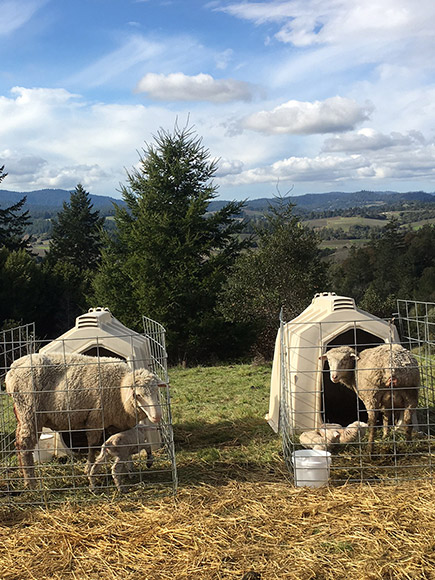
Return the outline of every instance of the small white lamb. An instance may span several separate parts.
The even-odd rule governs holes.
[[[344,444],[349,443],[358,439],[358,433],[362,435],[368,426],[367,423],[356,421],[344,428],[339,424],[334,423],[328,424],[322,424],[318,429],[304,432],[300,435],[300,442],[304,447],[321,450],[327,450],[334,446],[334,444]]]
[[[117,488],[122,493],[126,491],[126,487],[122,483],[122,476],[126,474],[130,476],[133,470],[133,466],[132,455],[136,454],[145,448],[147,455],[147,468],[152,467],[153,461],[151,444],[149,442],[149,435],[150,425],[139,424],[128,430],[117,433],[108,438],[102,446],[101,451],[95,460],[89,475],[91,489],[95,490],[95,479],[100,470],[102,464],[106,462],[108,455],[115,459],[111,469],[112,477]]]

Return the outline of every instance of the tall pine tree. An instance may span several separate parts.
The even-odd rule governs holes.
[[[57,332],[64,331],[71,327],[76,317],[84,312],[89,306],[88,298],[94,273],[98,266],[101,257],[102,227],[105,219],[99,216],[99,211],[94,211],[89,195],[79,183],[70,196],[70,203],[64,202],[62,209],[53,221],[52,237],[44,264],[44,273],[51,278],[52,288],[56,288],[56,296],[55,301],[57,306],[56,325]]]
[[[9,207],[0,210],[0,247],[4,247],[12,251],[30,248],[30,238],[25,238],[25,227],[30,224],[30,216],[28,211],[21,212],[26,201],[26,197],[23,197],[20,201]],[[0,167],[0,182],[8,175],[4,172],[4,165]]]
[[[52,235],[47,256],[48,263],[52,265],[59,261],[75,266],[82,272],[88,270],[95,270],[100,260],[101,238],[101,231],[104,221],[100,216],[98,211],[92,211],[93,206],[88,193],[84,189],[80,183],[70,195],[70,203],[64,202],[62,210],[57,215],[57,219],[52,220]]]
[[[177,361],[195,361],[211,356],[225,356],[230,348],[229,327],[215,311],[217,297],[229,269],[246,243],[240,241],[238,236],[243,226],[238,218],[244,202],[230,202],[214,213],[208,213],[209,202],[216,197],[217,188],[212,181],[217,168],[216,162],[210,160],[210,154],[192,129],[175,129],[173,134],[161,130],[155,138],[155,142],[144,149],[138,167],[127,174],[127,185],[121,188],[128,209],[118,207],[115,218],[117,228],[115,237],[108,239],[100,270],[95,281],[95,293],[99,303],[108,306],[129,325],[137,326],[142,313],[157,320],[166,326],[170,356]]]

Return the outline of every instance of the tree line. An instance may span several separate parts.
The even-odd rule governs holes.
[[[345,262],[335,264],[322,257],[319,236],[305,224],[286,197],[278,198],[261,219],[251,224],[252,235],[246,235],[246,221],[243,217],[244,202],[229,202],[215,212],[208,212],[209,203],[217,197],[217,187],[213,181],[218,166],[193,129],[176,127],[173,132],[161,131],[140,152],[138,165],[128,173],[121,191],[124,205],[116,205],[110,228],[104,227],[104,217],[94,210],[88,193],[79,183],[53,221],[49,248],[42,260],[32,254],[30,239],[24,235],[30,216],[24,211],[25,197],[20,203],[0,211],[0,329],[35,321],[39,339],[52,339],[72,327],[76,317],[92,306],[108,307],[115,316],[132,329],[141,331],[142,314],[154,319],[166,327],[168,351],[171,363],[198,364],[258,356],[268,359],[272,356],[281,308],[285,319],[293,319],[308,305],[316,292],[331,291],[354,297],[359,306],[381,317],[392,316],[397,298],[434,300],[435,262],[435,228],[429,224],[417,231],[403,230],[397,220],[390,220],[379,234],[362,247],[352,248]],[[0,170],[0,182],[7,177],[3,166]]]

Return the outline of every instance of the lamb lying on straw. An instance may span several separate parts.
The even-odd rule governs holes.
[[[340,424],[332,423],[322,424],[318,429],[304,432],[300,436],[300,443],[305,447],[320,450],[327,450],[337,444],[344,444],[352,442],[363,436],[368,424],[360,421],[355,421],[344,428]]]

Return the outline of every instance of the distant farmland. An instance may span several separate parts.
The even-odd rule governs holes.
[[[350,227],[358,225],[358,226],[371,227],[382,227],[389,223],[385,220],[370,218],[366,218],[358,216],[347,217],[335,216],[336,217],[321,218],[304,221],[304,223],[315,229],[326,228],[336,229],[340,228],[344,231],[349,231]]]

